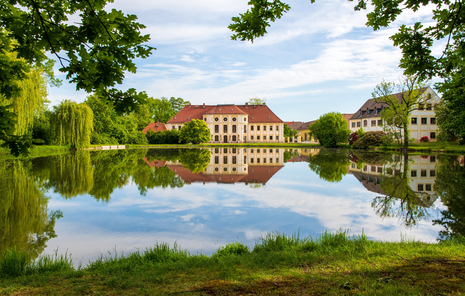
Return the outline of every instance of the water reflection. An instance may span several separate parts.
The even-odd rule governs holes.
[[[287,230],[284,225],[316,235],[325,228],[354,227],[377,230],[390,227],[391,233],[400,233],[389,219],[396,218],[405,226],[412,228],[428,225],[428,232],[436,224],[434,238],[446,239],[465,235],[465,173],[463,157],[439,155],[396,155],[388,153],[370,153],[365,151],[261,148],[218,148],[203,149],[173,149],[85,151],[34,159],[30,161],[0,161],[0,190],[4,193],[0,205],[0,251],[13,246],[26,250],[34,257],[41,253],[49,239],[55,237],[55,221],[62,216],[60,211],[50,212],[46,191],[62,202],[53,204],[56,211],[65,206],[63,223],[73,216],[82,229],[104,225],[118,225],[118,232],[122,229],[157,231],[171,234],[171,243],[184,235],[205,236],[201,239],[212,241],[220,234],[233,234],[224,239],[228,241],[235,238],[239,228],[244,234],[244,239],[254,239],[263,231]],[[109,250],[117,243],[112,236],[106,236],[109,246],[102,247],[98,252]],[[134,234],[128,231],[123,233],[124,238],[133,236],[136,241],[147,234]],[[91,196],[83,208],[70,209],[84,200],[86,195]],[[99,238],[114,230],[105,229],[93,236]],[[192,226],[187,235],[181,231]],[[110,209],[118,214],[107,216]],[[377,239],[384,236],[376,233]]]

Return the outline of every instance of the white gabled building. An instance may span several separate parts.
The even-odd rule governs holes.
[[[437,122],[434,110],[436,105],[440,100],[439,96],[429,87],[423,89],[422,96],[428,96],[430,99],[426,105],[419,105],[417,109],[413,111],[410,117],[410,137],[418,141],[421,137],[426,136],[432,141],[436,141],[437,129]],[[361,127],[362,127],[365,132],[372,131],[383,131],[381,115],[381,111],[390,105],[383,103],[376,103],[374,99],[368,99],[363,105],[349,120],[349,128],[353,133]],[[398,93],[394,95],[402,101],[402,93]]]

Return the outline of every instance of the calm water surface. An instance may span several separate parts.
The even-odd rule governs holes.
[[[192,253],[211,254],[221,245],[234,240],[253,246],[256,239],[262,234],[273,231],[289,234],[299,232],[301,236],[317,236],[326,230],[350,229],[353,234],[365,232],[370,239],[396,241],[404,237],[431,242],[464,233],[465,204],[463,200],[465,173],[462,156],[428,155],[400,155],[351,152],[344,150],[304,150],[211,148],[213,149],[89,151],[34,159],[30,161],[0,161],[1,218],[0,223],[1,249],[15,246],[37,255],[43,252],[49,254],[58,249],[60,253],[69,252],[78,261],[86,263],[109,251],[128,252],[148,247],[157,242],[176,243]]]

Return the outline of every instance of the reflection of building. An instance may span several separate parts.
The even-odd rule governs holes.
[[[291,158],[287,159],[287,162],[309,162],[309,156],[311,155],[315,155],[319,153],[321,149],[306,149],[297,148],[293,149],[286,149],[287,152],[291,153]]]
[[[415,192],[421,202],[425,206],[430,206],[438,198],[434,190],[434,183],[436,179],[436,156],[420,156],[416,155],[408,157],[411,162],[409,164],[409,185],[412,191]],[[395,166],[376,164],[365,164],[362,168],[358,168],[356,163],[351,163],[349,170],[364,186],[367,190],[385,195],[387,195],[381,188],[381,181],[400,173],[404,169],[400,165],[396,167]]]
[[[235,105],[231,104],[217,105],[187,105],[166,123],[168,129],[180,129],[186,123],[194,119],[204,120],[210,129],[211,137],[211,143],[240,143],[244,142],[261,143],[275,143],[284,141],[284,122],[275,115],[265,104],[261,105]]]
[[[167,167],[177,174],[185,183],[194,183],[198,182],[203,183],[213,182],[220,183],[246,183],[244,184],[255,183],[264,184],[277,172],[284,166],[283,157],[284,159],[284,153],[283,149],[267,148],[210,148],[211,154],[210,162],[205,170],[200,173],[192,173],[179,162],[166,162]]]
[[[431,100],[425,105],[419,105],[417,109],[413,111],[410,117],[410,137],[419,140],[421,137],[426,136],[434,141],[435,141],[437,128],[436,121],[436,116],[434,110],[436,104],[439,103],[440,98],[437,95],[430,87],[424,89],[422,96],[427,96]],[[365,132],[370,131],[383,131],[382,125],[381,112],[383,109],[388,107],[390,105],[383,103],[376,103],[374,99],[368,99],[362,106],[349,120],[349,128],[354,132],[362,127]],[[399,100],[401,102],[403,93],[394,94]]]

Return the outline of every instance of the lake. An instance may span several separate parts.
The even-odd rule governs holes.
[[[138,249],[143,250],[157,242],[175,243],[193,253],[211,254],[220,246],[233,241],[240,241],[252,247],[256,239],[267,232],[296,233],[303,237],[319,235],[326,230],[334,232],[340,229],[348,229],[355,235],[363,232],[372,240],[399,241],[404,238],[430,242],[465,234],[465,203],[463,198],[465,190],[464,156],[444,155],[403,155],[357,151],[322,149],[230,148],[221,147],[204,149],[151,149],[96,151],[82,151],[26,160],[0,160],[1,219],[0,223],[0,252],[11,246],[24,249],[35,257],[42,253],[71,253],[73,258],[84,265],[102,255],[127,253]]]

